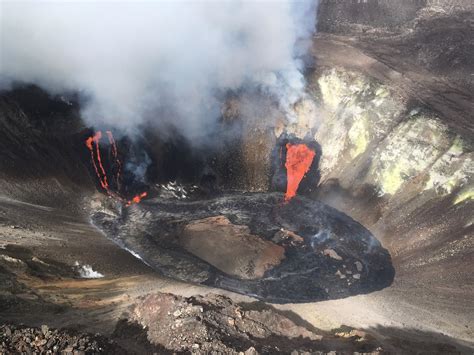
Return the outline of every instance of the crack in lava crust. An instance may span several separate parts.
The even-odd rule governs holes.
[[[183,201],[172,199],[160,199],[150,200],[123,210],[122,215],[116,216],[97,211],[92,216],[93,222],[118,244],[138,254],[143,260],[157,271],[169,277],[184,281],[208,285],[252,296],[269,302],[280,303],[308,302],[339,298],[376,291],[388,286],[393,282],[394,272],[390,255],[367,229],[344,214],[320,202],[297,196],[287,203],[281,204],[283,197],[281,193],[230,194],[209,200]]]

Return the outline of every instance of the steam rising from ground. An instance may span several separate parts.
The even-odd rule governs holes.
[[[54,93],[79,92],[83,106],[82,115],[90,125],[113,127],[132,132],[145,123],[153,122],[162,127],[172,125],[189,138],[202,136],[220,114],[222,95],[228,91],[246,88],[260,89],[274,96],[286,112],[291,115],[291,105],[303,95],[304,83],[299,59],[315,26],[316,0],[280,1],[154,1],[128,2],[94,1],[16,1],[1,1],[1,41],[0,86],[5,88],[15,81],[34,83]]]

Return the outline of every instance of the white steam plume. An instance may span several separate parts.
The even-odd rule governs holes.
[[[54,1],[32,0],[18,1],[0,0],[0,87],[6,88],[14,81],[34,83],[54,93],[77,92],[84,98],[82,113],[85,120],[93,126],[115,127],[131,132],[145,122],[173,125],[189,138],[201,135],[201,131],[214,123],[220,112],[219,93],[246,87],[259,87],[275,96],[285,110],[290,111],[291,105],[303,95],[304,84],[299,57],[304,51],[315,25],[316,0],[278,1],[130,1],[126,2],[98,1]]]

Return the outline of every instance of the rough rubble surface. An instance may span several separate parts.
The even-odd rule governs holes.
[[[375,291],[390,285],[395,275],[389,254],[371,233],[358,223],[342,213],[319,202],[302,197],[297,197],[289,203],[283,203],[283,195],[279,193],[258,193],[229,195],[206,200],[184,201],[156,199],[133,207],[116,216],[99,211],[92,218],[114,241],[139,255],[146,263],[165,275],[176,279],[213,286],[256,297],[263,300],[279,303],[316,301]]]
[[[260,302],[235,304],[230,298],[214,294],[186,298],[169,294],[158,293],[145,296],[135,305],[131,309],[130,319],[119,324],[115,332],[116,337],[127,332],[130,326],[137,323],[146,330],[148,340],[153,344],[174,352],[241,354],[259,354],[321,352],[326,353],[330,350],[338,350],[343,341],[353,342],[353,349],[360,351],[374,351],[377,347],[372,339],[362,332],[345,337],[350,339],[338,339],[325,334],[328,338],[323,340],[323,333],[297,324],[292,320],[270,307]]]
[[[38,328],[33,328],[24,326],[2,325],[0,328],[0,354],[11,354],[15,353],[28,354],[56,354],[60,353],[73,354],[94,354],[98,353],[111,354],[123,353],[122,349],[115,343],[100,335],[82,334],[74,334],[74,332],[55,329],[50,329],[45,324]]]

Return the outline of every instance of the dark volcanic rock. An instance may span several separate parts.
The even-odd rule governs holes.
[[[317,201],[299,197],[285,204],[281,193],[235,194],[208,200],[187,201],[156,199],[125,209],[120,217],[98,211],[92,219],[116,242],[137,254],[150,266],[167,276],[181,280],[213,286],[252,296],[271,302],[306,302],[336,298],[379,290],[391,284],[394,274],[390,256],[377,240],[362,226],[344,214]],[[189,230],[198,223],[205,237],[192,237],[193,243],[198,243],[197,238],[206,238],[207,248],[193,247],[189,240]],[[218,216],[233,223],[221,228],[196,222]],[[249,247],[243,247],[235,230],[244,230],[243,238]],[[284,257],[277,255],[280,248],[284,249]]]

